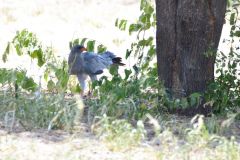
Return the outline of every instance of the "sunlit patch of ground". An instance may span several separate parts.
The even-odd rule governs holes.
[[[154,132],[152,127],[146,127],[149,139],[131,147],[127,146],[119,146],[120,150],[116,145],[113,149],[114,141],[107,141],[100,139],[90,131],[89,126],[82,122],[75,131],[71,133],[61,130],[53,130],[49,132],[44,129],[40,129],[29,131],[16,127],[15,126],[13,132],[7,132],[5,128],[0,123],[0,160],[5,160],[14,159],[19,160],[34,159],[38,160],[51,159],[73,160],[77,159],[90,160],[97,160],[101,159],[106,160],[121,160],[125,159],[134,160],[177,159],[194,159],[198,160],[205,159],[236,159],[240,158],[240,145],[235,144],[235,141],[230,142],[231,136],[239,136],[240,131],[239,122],[232,124],[232,127],[228,128],[225,135],[229,139],[217,137],[217,135],[209,134],[204,135],[203,131],[200,136],[196,135],[191,141],[186,135],[187,131],[192,132],[186,128],[191,128],[190,118],[174,116],[171,116],[159,121],[163,131],[157,136],[150,133]],[[209,123],[207,119],[205,122]],[[123,142],[127,140],[122,139]],[[209,120],[213,123],[213,120]]]
[[[81,159],[85,160],[89,159],[93,160],[106,159],[118,160],[127,159],[133,159],[140,160],[149,159],[153,160],[156,159],[156,154],[153,154],[154,152],[153,148],[149,147],[136,147],[130,150],[120,151],[111,151],[106,145],[106,144],[96,139],[92,134],[85,131],[80,132],[75,134],[69,134],[63,131],[52,131],[49,133],[44,130],[38,130],[34,132],[24,132],[7,134],[5,130],[0,130],[0,160],[14,159],[18,160],[35,159],[40,160],[51,159],[70,160]]]

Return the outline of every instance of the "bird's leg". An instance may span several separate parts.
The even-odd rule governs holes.
[[[78,80],[82,89],[81,94],[81,96],[84,96],[86,84],[85,81],[87,77],[85,77],[87,76],[83,74],[79,74],[78,75],[77,74]]]
[[[85,91],[86,83],[85,85],[85,80],[80,82],[81,89],[82,89],[80,94],[81,94],[82,97],[86,96],[84,95]]]
[[[92,83],[97,80],[97,76],[95,75],[90,75],[90,78]],[[93,95],[92,94],[92,86],[88,93],[89,96]]]

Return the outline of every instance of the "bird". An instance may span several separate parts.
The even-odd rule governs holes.
[[[106,51],[100,54],[92,52],[88,52],[86,48],[82,45],[76,45],[71,48],[71,51],[68,58],[69,72],[70,75],[76,75],[80,84],[83,94],[84,92],[86,87],[86,83],[85,82],[88,76],[89,76],[92,82],[97,80],[97,75],[98,75],[102,74],[104,69],[107,69],[112,65],[124,66],[126,64],[122,63],[122,58],[117,56],[113,53],[109,51]]]

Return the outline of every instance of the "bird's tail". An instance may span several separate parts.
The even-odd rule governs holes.
[[[122,63],[122,58],[120,57],[116,57],[116,55],[114,53],[107,51],[105,52],[100,56],[107,58],[111,58],[113,63],[113,64],[123,66],[126,64]]]
[[[122,58],[120,57],[114,57],[116,58],[112,58],[112,60],[113,64],[120,65],[120,66],[124,66],[126,64],[122,63]]]

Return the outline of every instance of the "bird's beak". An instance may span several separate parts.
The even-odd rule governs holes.
[[[81,48],[80,51],[81,52],[87,51],[87,49],[85,48]]]

